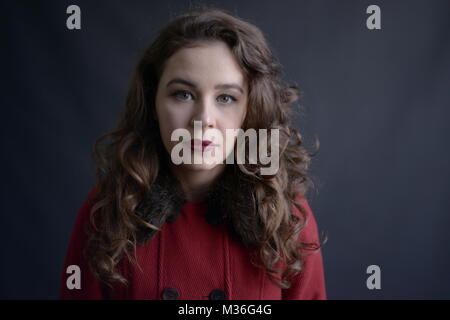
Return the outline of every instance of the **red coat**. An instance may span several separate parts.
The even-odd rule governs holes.
[[[249,260],[248,251],[228,234],[223,224],[219,227],[210,225],[202,216],[206,209],[206,204],[190,202],[183,204],[181,215],[176,221],[164,223],[162,231],[144,245],[137,247],[137,260],[142,270],[125,259],[118,265],[122,275],[128,275],[129,284],[128,288],[117,286],[113,292],[106,290],[93,276],[82,253],[86,239],[83,229],[93,204],[91,200],[96,188],[93,188],[78,213],[65,260],[61,278],[60,299],[180,299],[184,300],[225,299],[235,300],[284,299],[306,300],[315,299],[326,299],[325,284],[322,257],[320,251],[306,257],[303,272],[296,276],[290,289],[281,289],[271,282],[263,270],[252,266]],[[299,200],[308,213],[308,223],[299,236],[307,242],[318,240],[317,225],[312,212],[306,199],[300,195]],[[81,289],[68,289],[66,285],[67,274],[66,270],[69,265],[79,265],[81,272]],[[298,209],[293,210],[298,214]]]

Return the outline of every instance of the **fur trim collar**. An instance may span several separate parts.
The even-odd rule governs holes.
[[[232,235],[244,240],[239,234],[246,233],[244,244],[250,245],[258,243],[260,239],[255,238],[255,228],[258,228],[257,218],[255,213],[257,208],[253,198],[252,190],[254,190],[253,185],[247,176],[244,175],[237,166],[229,164],[226,168],[215,184],[212,187],[205,200],[207,207],[207,212],[205,217],[209,224],[214,225],[218,225],[225,222],[230,228]],[[167,166],[162,166],[160,170],[157,178],[152,186],[151,190],[141,202],[136,210],[136,214],[145,221],[161,228],[164,223],[177,220],[180,215],[182,206],[187,201],[178,180]],[[157,231],[147,228],[141,228],[138,233],[138,242],[143,243],[148,241],[155,235]]]

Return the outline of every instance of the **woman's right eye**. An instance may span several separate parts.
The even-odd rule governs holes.
[[[171,95],[173,96],[177,99],[183,101],[188,101],[190,96],[192,98],[191,92],[183,90],[179,90],[175,92]]]

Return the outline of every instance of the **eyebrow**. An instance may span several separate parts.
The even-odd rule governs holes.
[[[242,87],[235,83],[222,83],[224,84],[219,84],[215,85],[214,89],[235,89],[239,90],[243,95],[244,93]],[[166,87],[168,87],[173,84],[177,84],[177,83],[186,85],[195,88],[197,87],[196,84],[190,81],[180,78],[174,78],[167,83]]]

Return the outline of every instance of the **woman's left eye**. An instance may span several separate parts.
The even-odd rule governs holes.
[[[218,98],[219,102],[225,103],[226,104],[237,101],[237,99],[232,96],[228,95],[223,94],[225,95],[220,95]]]

